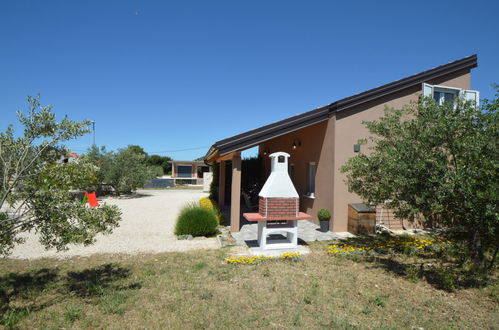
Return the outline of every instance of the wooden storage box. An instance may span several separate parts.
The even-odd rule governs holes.
[[[367,234],[371,234],[375,232],[376,216],[376,212],[375,208],[368,205],[364,203],[354,203],[348,205],[348,232],[358,235]]]

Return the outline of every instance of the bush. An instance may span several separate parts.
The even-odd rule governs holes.
[[[223,225],[226,223],[226,219],[224,215],[220,213],[219,207],[215,201],[208,197],[207,197],[199,199],[199,203],[200,207],[213,212],[215,213],[218,221],[218,224]]]
[[[163,168],[162,166],[154,165],[152,166],[150,166],[151,171],[153,172],[156,177],[159,177],[163,176]]]
[[[329,221],[331,217],[331,216],[330,212],[326,209],[320,209],[317,214],[318,219],[321,221]]]
[[[199,204],[202,208],[215,212],[219,212],[218,206],[215,201],[214,201],[208,197],[204,197],[206,198],[202,198],[199,200]]]
[[[196,204],[187,204],[181,211],[177,219],[177,222],[175,228],[175,235],[209,236],[216,233],[218,222],[216,213],[201,207]]]

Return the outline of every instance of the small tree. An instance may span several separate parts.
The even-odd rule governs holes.
[[[172,158],[166,156],[154,155],[149,155],[151,156],[147,156],[146,161],[148,165],[155,166],[161,166],[163,169],[163,174],[166,174],[171,173],[171,163],[168,162],[172,160]]]
[[[116,153],[112,152],[107,152],[103,146],[100,150],[94,145],[84,157],[99,167],[98,175],[99,184],[108,184],[112,186],[117,194],[124,193],[129,193],[144,185],[147,181],[156,177],[156,173],[155,169],[147,165],[145,160],[146,158],[146,153],[137,152],[137,146],[128,146],[127,148],[119,149]]]
[[[88,208],[71,194],[70,189],[84,189],[95,184],[96,167],[84,161],[64,164],[59,161],[69,152],[61,143],[88,133],[89,121],[74,122],[66,118],[59,123],[55,121],[55,116],[51,111],[51,106],[40,106],[39,98],[28,97],[29,110],[27,115],[18,112],[19,121],[24,127],[24,136],[15,137],[13,127],[9,126],[5,132],[0,133],[0,254],[6,254],[18,243],[22,242],[21,233],[33,230],[38,233],[42,244],[47,248],[54,247],[61,250],[71,243],[92,244],[97,233],[110,233],[113,228],[117,226],[120,219],[120,213],[116,206],[103,205],[99,208]]]
[[[389,200],[388,206],[394,209],[397,217],[411,219],[420,216],[429,224],[438,223],[446,226],[459,227],[467,233],[471,258],[477,266],[483,266],[485,249],[495,249],[497,254],[499,225],[497,196],[498,198],[499,162],[498,100],[496,95],[496,99],[491,102],[486,101],[480,109],[470,102],[458,100],[453,104],[438,105],[431,99],[425,99],[400,109],[387,109],[383,117],[378,120],[365,123],[372,135],[370,139],[373,143],[369,154],[360,154],[350,159],[341,169],[346,173],[349,189],[369,201],[378,202]]]

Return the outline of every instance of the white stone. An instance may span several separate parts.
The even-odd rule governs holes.
[[[285,253],[292,252],[300,252],[301,255],[304,255],[310,253],[310,251],[307,247],[300,245],[294,248],[286,249],[273,250],[263,249],[259,247],[255,247],[249,248],[247,253],[242,253],[239,255],[243,255],[264,256],[268,256],[277,257]]]
[[[210,186],[212,182],[213,178],[213,173],[211,172],[204,172],[203,175],[203,192],[209,192],[210,190]]]

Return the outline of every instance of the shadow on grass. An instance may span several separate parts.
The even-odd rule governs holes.
[[[0,324],[9,328],[13,327],[17,323],[23,318],[33,312],[46,308],[54,303],[55,299],[38,302],[36,298],[42,294],[52,286],[59,278],[59,270],[55,269],[49,269],[45,268],[39,270],[22,273],[10,273],[0,277]],[[14,308],[11,303],[19,300],[24,300],[24,304],[16,303]]]
[[[119,281],[128,278],[131,274],[130,269],[119,266],[119,265],[109,263],[97,267],[76,272],[68,272],[66,279],[65,287],[67,291],[72,293],[81,298],[89,298],[102,295],[103,292],[108,289],[119,291],[131,289],[140,289],[140,283],[125,284],[117,283]]]
[[[140,282],[126,283],[131,274],[131,270],[111,263],[80,271],[68,272],[65,276],[61,274],[59,269],[50,269],[46,268],[22,273],[10,273],[6,275],[0,276],[0,325],[12,328],[21,320],[30,314],[41,310],[64,300],[69,296],[74,296],[84,299],[91,299],[100,297],[109,291],[116,292],[128,290],[141,289]]]
[[[59,272],[57,269],[47,269],[45,268],[40,270],[17,274],[18,273],[13,273],[0,277],[0,314],[8,307],[11,300],[15,298],[28,299],[35,295],[37,295],[44,291],[49,285],[58,280]]]
[[[491,275],[483,270],[478,270],[471,266],[463,257],[466,253],[463,249],[463,242],[455,241],[451,244],[447,244],[443,249],[429,250],[419,250],[413,247],[404,247],[404,243],[423,237],[380,235],[365,235],[342,240],[343,243],[356,247],[372,248],[376,246],[376,253],[366,256],[352,255],[350,258],[356,261],[366,261],[374,267],[382,269],[391,274],[408,279],[413,282],[424,280],[435,288],[451,292],[460,289],[483,287],[490,283]]]

